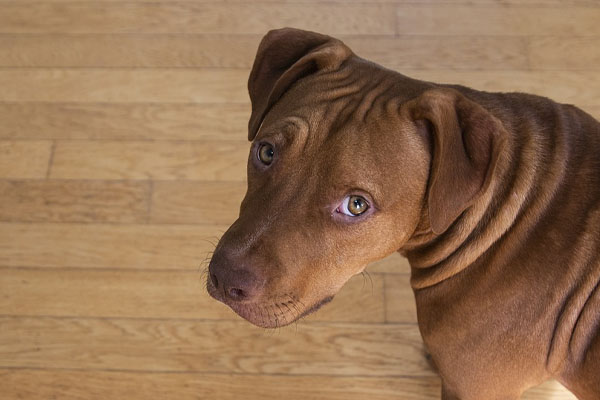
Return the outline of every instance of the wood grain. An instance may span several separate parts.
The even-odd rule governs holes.
[[[0,223],[0,265],[12,267],[26,266],[51,267],[147,269],[174,269],[198,271],[206,257],[214,248],[219,236],[225,231],[226,227],[213,225],[157,225],[69,223]]]
[[[188,35],[174,34],[170,35],[150,34],[143,35],[129,34],[85,34],[63,35],[34,34],[30,35],[0,35],[0,66],[21,67],[141,67],[182,68],[197,67],[250,68],[262,35]],[[358,55],[392,68],[436,68],[440,67],[470,69],[528,69],[528,39],[523,37],[489,36],[478,37],[466,36],[375,36],[371,37],[339,35]],[[559,61],[549,66],[563,64]]]
[[[0,102],[63,102],[154,103],[158,102],[183,103],[248,103],[246,84],[249,71],[241,70],[212,70],[176,69],[43,69],[0,69],[0,85],[3,89],[0,93]]]
[[[349,5],[344,8],[344,18],[336,18],[339,11],[337,6],[316,4],[309,7],[298,4],[280,4],[258,3],[252,4],[238,3],[222,4],[178,2],[132,3],[88,2],[58,3],[26,3],[16,2],[4,4],[0,9],[0,33],[210,33],[263,34],[270,29],[288,26],[340,34],[346,33],[361,34],[395,34],[394,8],[383,5],[364,6],[360,5]]]
[[[42,178],[46,177],[52,150],[52,142],[42,140],[28,141],[0,140],[0,179],[29,179]]]
[[[423,4],[432,5],[445,5],[449,4],[466,5],[486,5],[509,6],[514,8],[535,6],[536,7],[552,7],[569,5],[584,6],[597,6],[597,0],[328,0],[328,3],[336,4],[345,3],[374,4],[374,5],[383,4],[399,5],[399,6]],[[186,0],[186,2],[193,3],[221,3],[225,4],[234,3],[239,3],[239,0]],[[102,3],[119,2],[123,0],[78,0],[78,2],[100,2]],[[278,3],[282,4],[293,3],[297,3],[297,0],[269,0],[268,3]],[[44,3],[68,3],[73,2],[73,0],[43,0]],[[127,2],[146,3],[156,2],[156,0],[130,0]],[[307,3],[322,2],[322,0],[303,0],[302,3]],[[13,2],[16,0],[0,0],[0,3],[7,2]]]
[[[150,221],[158,223],[204,223],[228,225],[234,222],[239,213],[239,206],[246,192],[246,182],[218,182],[162,181],[154,183],[152,199],[152,207]]]
[[[69,181],[54,181],[40,180],[14,181],[0,180],[0,221],[58,222],[146,222],[149,216],[150,185],[146,182]]]
[[[522,397],[523,400],[547,399],[558,400],[576,400],[576,397],[572,394],[559,383],[553,380],[551,380],[531,389],[524,393]]]
[[[550,31],[553,35],[594,36],[600,35],[600,26],[596,23],[600,18],[600,12],[599,8],[573,7],[553,7],[545,8],[532,6],[528,7],[510,7],[438,6],[406,6],[397,8],[398,20],[398,34],[429,34],[433,32],[438,35],[471,35],[475,36],[488,35],[547,35]]]
[[[567,70],[572,69],[591,69],[600,70],[600,52],[598,49],[599,36],[587,37],[553,37],[531,37],[529,45],[529,54],[531,67],[538,70],[555,69]]]
[[[233,400],[253,398],[267,400],[280,400],[283,392],[287,400],[363,400],[368,393],[368,400],[439,400],[440,387],[438,377],[398,377],[390,378],[368,377],[262,375],[258,377],[253,375],[201,373],[143,373],[96,371],[53,371],[0,369],[0,391],[9,398],[25,398],[31,400],[46,400],[50,398],[58,398],[66,400],[87,398],[102,399],[121,399],[130,398],[134,395],[140,398],[191,400],[206,399]],[[251,396],[248,388],[252,388]]]
[[[6,34],[0,36],[0,66],[21,67],[183,67],[205,67],[250,68],[262,35],[225,35],[163,34],[39,34],[22,35]]]
[[[112,270],[60,269],[45,270],[4,268],[0,274],[0,286],[3,290],[0,300],[0,315],[16,315],[70,317],[74,316],[151,318],[243,321],[226,306],[209,297],[205,289],[206,275],[202,274],[203,268],[187,271]],[[299,322],[299,326],[312,322],[344,322],[381,323],[385,322],[383,275],[373,273],[368,280],[360,276],[352,278],[331,303],[306,319]]]
[[[249,146],[248,141],[231,141],[208,140],[204,141],[187,142],[105,141],[57,141],[50,173],[50,178],[73,179],[143,179],[170,180],[174,179],[244,181],[246,176],[246,168]]]
[[[359,37],[340,37],[359,56],[403,73],[403,69],[438,69],[442,68],[455,69],[484,69],[488,70],[509,69],[528,69],[527,46],[527,39],[518,37],[492,36],[474,36],[404,35],[396,37],[377,37],[373,38]]]
[[[3,367],[98,369],[143,371],[202,372],[303,375],[321,374],[331,376],[357,375],[372,376],[434,376],[425,359],[418,330],[415,325],[365,324],[341,324],[327,323],[293,326],[273,332],[251,326],[247,322],[170,320],[152,319],[108,319],[0,317],[0,357]]]
[[[582,106],[582,109],[587,112],[598,120],[600,120],[600,106]]]
[[[247,136],[247,123],[250,113],[249,104],[177,104],[161,103],[157,104],[129,103],[124,104],[94,103],[0,103],[0,138],[29,139],[115,139],[144,140],[149,139],[180,140],[221,139],[235,139],[244,140]]]
[[[460,71],[439,70],[435,71],[412,70],[403,72],[410,77],[441,83],[462,84],[479,90],[503,92],[526,92],[548,97],[558,102],[576,104],[598,105],[600,101],[600,95],[598,91],[589,90],[590,87],[600,87],[600,74],[596,70],[564,71]]]
[[[223,400],[237,400],[241,398],[248,398],[248,387],[252,387],[254,398],[266,400],[279,400],[283,392],[288,400],[364,400],[367,393],[370,400],[439,400],[441,388],[438,377],[395,377],[391,378],[369,377],[261,375],[259,386],[255,375],[202,373],[154,373],[95,371],[55,371],[23,369],[0,369],[0,391],[10,398],[26,398],[31,400],[57,398],[68,400],[86,398],[130,398],[134,394],[142,398],[150,398],[192,400],[207,398]],[[522,396],[522,400],[575,400],[574,396],[569,393],[555,381],[549,381],[528,391]]]

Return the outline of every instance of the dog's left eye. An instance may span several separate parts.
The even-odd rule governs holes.
[[[266,143],[259,145],[258,154],[258,159],[265,165],[269,165],[273,162],[274,156],[274,150],[273,146],[267,143]]]
[[[351,195],[346,197],[345,197],[341,204],[336,211],[344,214],[349,216],[356,217],[362,214],[368,210],[369,205],[366,199],[361,196],[355,195]]]

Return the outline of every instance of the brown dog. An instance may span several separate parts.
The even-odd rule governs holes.
[[[248,190],[238,219],[220,240],[209,267],[208,291],[250,322],[263,327],[283,326],[313,311],[331,299],[350,277],[362,271],[367,264],[398,250],[410,260],[420,331],[443,380],[442,399],[517,399],[524,390],[554,376],[582,400],[600,400],[600,124],[581,110],[540,97],[516,93],[486,93],[463,87],[414,80],[357,57],[341,41],[323,35],[291,29],[268,32],[260,45],[248,83],[253,112],[249,124],[249,139],[253,141],[248,163]]]

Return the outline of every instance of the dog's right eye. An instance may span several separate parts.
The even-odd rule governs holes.
[[[273,162],[274,156],[274,150],[273,146],[267,143],[265,143],[260,145],[258,149],[258,153],[257,153],[259,161],[265,165],[269,165]]]
[[[367,201],[364,197],[356,195],[352,195],[345,197],[341,204],[336,211],[352,217],[356,217],[366,212],[369,207],[369,205]]]

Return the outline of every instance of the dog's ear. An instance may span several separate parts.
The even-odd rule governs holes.
[[[424,121],[421,126],[426,128],[432,144],[432,159],[428,187],[428,210],[431,227],[434,233],[441,234],[472,204],[474,200],[488,188],[500,154],[507,137],[501,122],[480,105],[470,100],[454,89],[432,89],[424,93],[419,97],[410,101],[409,110],[413,119]]]
[[[303,77],[319,71],[330,71],[338,69],[341,64],[352,55],[351,50],[340,41],[331,37],[311,32],[289,28],[269,31],[261,42],[249,77],[248,86],[252,107],[252,111],[249,123],[248,139],[253,140],[266,114],[272,106],[292,84]]]

